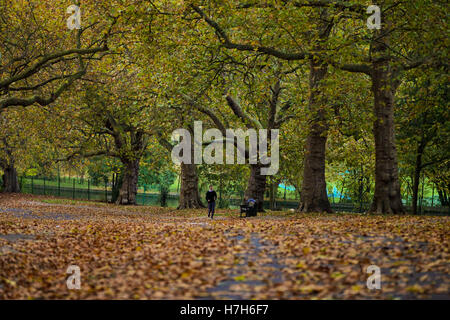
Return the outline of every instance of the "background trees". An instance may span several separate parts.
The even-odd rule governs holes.
[[[19,191],[18,175],[33,167],[55,170],[56,163],[68,168],[77,161],[80,169],[95,175],[92,167],[114,158],[114,200],[121,204],[135,204],[139,186],[159,186],[163,205],[177,172],[180,185],[180,208],[202,208],[201,189],[211,181],[217,186],[224,207],[231,194],[259,199],[260,211],[267,196],[276,197],[279,181],[294,188],[300,199],[299,210],[306,212],[331,212],[330,195],[341,189],[340,197],[357,204],[361,211],[372,198],[371,212],[404,213],[402,193],[411,194],[412,211],[416,214],[421,181],[435,188],[442,204],[448,203],[449,186],[448,173],[447,53],[444,5],[428,0],[409,2],[382,0],[381,30],[369,30],[366,25],[366,3],[362,1],[273,1],[261,3],[234,0],[219,4],[213,1],[161,2],[81,1],[83,28],[70,31],[65,26],[67,1],[47,3],[17,0],[10,5],[3,1],[0,6],[0,72],[0,162],[4,192]],[[280,170],[268,181],[260,172],[262,163],[224,166],[187,164],[174,165],[170,159],[172,130],[193,127],[194,121],[204,121],[204,129],[280,129]]]
[[[421,70],[414,70],[405,80],[399,89],[399,95],[396,115],[398,119],[398,138],[401,142],[400,146],[402,164],[411,184],[412,198],[412,211],[415,215],[418,211],[419,187],[422,175],[426,175],[427,179],[440,186],[441,194],[446,194],[447,187],[442,188],[442,182],[446,180],[438,178],[449,174],[446,165],[450,159],[449,146],[449,122],[444,120],[449,118],[448,95],[447,85],[442,73],[429,69],[426,74]],[[442,203],[446,205],[444,198]]]
[[[338,67],[344,70],[366,74],[370,77],[374,101],[374,110],[375,118],[373,130],[375,139],[376,164],[375,169],[375,188],[373,200],[370,211],[375,212],[404,213],[400,190],[400,183],[398,175],[398,164],[394,125],[394,109],[396,92],[405,72],[424,64],[439,61],[440,57],[429,51],[430,43],[438,47],[445,42],[440,33],[442,24],[432,22],[442,18],[431,9],[440,10],[440,4],[424,1],[417,3],[410,2],[406,3],[393,0],[380,3],[383,8],[381,18],[383,22],[381,28],[368,35],[364,32],[354,34],[360,44],[366,43],[369,47],[362,45],[360,50],[352,51],[351,55],[354,57],[359,55],[359,62],[355,64],[342,64]],[[361,14],[361,7],[354,10]],[[427,12],[422,11],[426,6]]]
[[[74,32],[61,28],[59,19],[55,18],[64,6],[64,1],[55,1],[50,5],[37,2],[22,1],[18,0],[11,3],[2,0],[0,6],[1,32],[0,41],[2,45],[2,57],[0,61],[1,78],[0,85],[0,109],[16,106],[29,106],[37,103],[42,106],[51,104],[77,80],[81,79],[87,72],[87,61],[91,59],[99,59],[108,50],[107,41],[116,19],[111,17],[93,23]],[[90,13],[90,21],[95,21],[97,12],[85,10]]]

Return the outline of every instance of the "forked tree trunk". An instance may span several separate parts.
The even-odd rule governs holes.
[[[332,212],[331,206],[327,196],[325,174],[325,155],[328,125],[326,120],[325,111],[323,108],[323,99],[319,81],[323,80],[327,72],[327,65],[321,61],[313,58],[310,65],[310,87],[309,108],[312,113],[310,128],[306,141],[305,152],[303,179],[299,209],[302,212]]]
[[[12,193],[19,193],[20,191],[20,187],[19,185],[17,172],[14,166],[15,165],[11,165],[3,169],[4,173],[2,177],[3,181],[3,192]]]
[[[374,111],[376,119],[374,123],[375,148],[376,156],[375,179],[375,189],[373,201],[369,212],[376,213],[399,214],[404,214],[405,212],[401,199],[400,186],[398,174],[398,170],[397,153],[395,141],[394,126],[394,88],[392,74],[388,60],[384,58],[380,58],[373,62],[372,77],[372,89],[374,96]],[[381,53],[386,53],[386,46],[382,43],[375,49]]]
[[[250,167],[250,176],[248,182],[247,188],[244,194],[244,198],[254,198],[257,202],[257,206],[258,212],[264,212],[263,206],[264,202],[264,194],[266,186],[266,181],[267,175],[261,175],[261,164],[251,164]]]
[[[125,169],[123,175],[122,184],[120,188],[118,197],[115,204],[130,205],[137,205],[136,198],[138,185],[139,167],[139,159],[136,160],[128,161],[124,161]]]
[[[181,163],[181,181],[179,201],[178,209],[204,208],[199,195],[198,184],[198,177],[196,164],[187,164]]]

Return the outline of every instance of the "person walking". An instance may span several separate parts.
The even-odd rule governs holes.
[[[217,198],[217,194],[216,193],[213,189],[213,186],[211,185],[210,184],[209,189],[206,194],[206,199],[208,203],[208,218],[209,216],[212,220],[215,210],[215,202]]]

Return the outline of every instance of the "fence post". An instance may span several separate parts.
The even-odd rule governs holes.
[[[107,181],[105,181],[105,202],[108,203],[107,190]]]
[[[43,180],[44,184],[44,192],[43,192],[45,196],[46,194],[46,179],[44,176]]]
[[[33,183],[34,180],[32,175],[31,180],[31,193],[34,194],[34,181]]]
[[[58,196],[61,196],[60,189],[60,177],[58,174]]]
[[[90,179],[88,179],[87,183],[88,181],[88,200],[90,200]]]
[[[431,207],[434,207],[434,182],[432,185],[432,194]]]
[[[74,200],[75,198],[75,178],[73,178],[73,187],[72,194]]]

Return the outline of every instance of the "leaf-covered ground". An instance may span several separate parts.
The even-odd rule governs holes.
[[[450,298],[449,217],[418,216],[369,216],[353,214],[315,215],[279,213],[266,213],[255,218],[240,219],[236,210],[219,210],[214,221],[207,219],[204,210],[177,211],[172,209],[151,207],[122,207],[92,202],[83,202],[25,195],[0,195],[0,299],[334,299],[361,298],[393,299]],[[78,265],[81,270],[81,290],[68,290],[66,283],[68,265]],[[378,265],[381,269],[381,290],[369,290],[366,286],[368,265]]]

